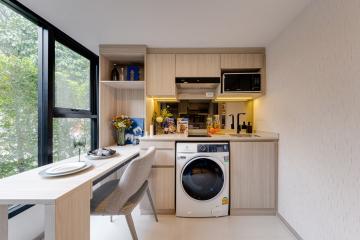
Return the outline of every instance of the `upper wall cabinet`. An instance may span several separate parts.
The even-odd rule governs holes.
[[[176,54],[176,77],[220,77],[220,54]]]
[[[175,75],[175,54],[148,54],[146,61],[146,92],[147,96],[157,96],[174,97],[176,96]]]
[[[264,67],[265,63],[265,55],[263,54],[221,54],[221,69],[245,69],[258,68],[260,69]]]

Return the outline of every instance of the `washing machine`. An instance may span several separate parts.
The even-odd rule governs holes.
[[[181,217],[214,217],[227,216],[229,212],[229,142],[176,142],[176,216]]]

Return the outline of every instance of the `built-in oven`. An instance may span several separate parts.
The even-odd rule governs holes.
[[[223,73],[222,80],[222,89],[221,89],[223,93],[246,92],[260,92],[261,90],[261,74],[258,72],[239,72],[237,73]]]

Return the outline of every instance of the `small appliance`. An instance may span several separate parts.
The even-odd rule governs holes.
[[[222,93],[226,93],[247,92],[260,92],[261,90],[261,74],[258,72],[240,72],[236,73],[223,73],[222,82]]]

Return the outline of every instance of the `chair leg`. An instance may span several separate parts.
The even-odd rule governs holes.
[[[149,201],[151,205],[153,212],[156,222],[158,222],[158,219],[156,211],[152,198],[151,193],[149,187],[147,187],[147,195],[149,199]]]
[[[130,212],[129,214],[125,215],[128,226],[132,236],[133,240],[138,240],[134,224],[131,214]]]

